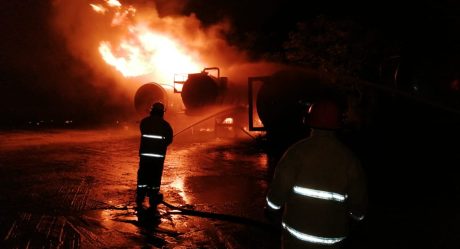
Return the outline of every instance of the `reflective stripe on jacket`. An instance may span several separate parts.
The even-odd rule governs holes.
[[[283,227],[292,236],[307,243],[332,244],[339,242],[347,236],[350,214],[357,218],[362,218],[366,210],[367,200],[365,177],[359,161],[349,149],[336,138],[333,131],[319,130],[314,129],[310,137],[300,141],[289,148],[280,160],[276,168],[274,177],[270,186],[266,200],[269,207],[273,209],[284,209],[283,216]]]
[[[172,141],[173,136],[173,132],[171,126],[161,117],[154,116],[150,116],[143,119],[140,124],[141,137],[139,153],[140,156],[151,158],[164,158],[166,153],[167,147]]]

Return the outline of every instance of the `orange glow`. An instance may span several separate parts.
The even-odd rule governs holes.
[[[107,4],[111,7],[120,7],[122,6],[120,2],[116,0],[106,0]]]
[[[134,7],[130,6],[128,8],[122,11],[116,11],[112,20],[111,25],[113,26],[117,26],[121,25],[126,21],[129,16],[134,16],[136,11],[136,10]]]
[[[170,184],[170,186],[176,189],[178,194],[181,196],[184,201],[188,202],[190,201],[185,193],[184,188],[184,179],[182,178],[176,178],[175,181]]]
[[[93,9],[95,12],[103,14],[107,11],[103,6],[96,4],[90,4],[90,5]]]
[[[175,74],[174,77],[174,84],[173,88],[175,93],[181,93],[183,88],[184,83],[185,83],[188,78],[188,74]]]
[[[51,25],[53,30],[62,38],[70,55],[89,66],[94,71],[92,83],[97,84],[104,84],[105,78],[109,78],[129,94],[133,94],[140,84],[147,82],[155,82],[166,88],[168,95],[175,96],[174,89],[175,74],[188,74],[201,72],[203,68],[218,67],[233,85],[247,84],[247,76],[268,75],[279,69],[279,65],[266,62],[253,62],[248,60],[248,52],[239,50],[237,46],[232,46],[225,40],[233,31],[230,19],[225,18],[211,25],[203,25],[195,13],[182,13],[186,1],[160,1],[168,6],[157,10],[157,4],[153,1],[94,0],[89,1],[59,1],[55,0],[52,5]],[[175,94],[180,91],[180,85],[176,84]],[[182,101],[179,97],[177,103],[178,108],[182,105]]]
[[[221,123],[226,124],[233,124],[233,118],[229,117],[228,118],[224,118],[226,119]]]
[[[189,72],[196,72],[204,66],[199,65],[196,58],[191,57],[192,53],[188,51],[180,44],[179,40],[165,34],[138,20],[133,18],[136,13],[136,9],[132,6],[122,8],[121,2],[114,0],[106,0],[107,6],[111,8],[113,12],[112,26],[116,26],[123,25],[127,30],[126,34],[122,36],[118,42],[100,41],[98,50],[105,62],[113,67],[125,77],[135,77],[153,74],[156,78],[152,80],[163,82],[173,85],[174,73]],[[96,12],[101,13],[102,6],[92,4],[91,6]]]

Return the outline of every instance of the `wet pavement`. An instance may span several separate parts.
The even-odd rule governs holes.
[[[213,121],[201,123],[200,117],[180,125],[172,123],[176,135],[167,155],[161,189],[166,203],[159,206],[159,219],[151,212],[136,212],[134,202],[138,161],[139,134],[136,123],[103,129],[36,130],[0,132],[0,248],[180,248],[279,249],[279,231],[270,226],[263,213],[264,201],[269,179],[268,158],[254,134],[221,130],[219,134],[214,133]],[[457,147],[443,147],[439,141],[449,138],[437,133],[420,140],[417,135],[412,139],[400,140],[389,149],[383,141],[387,133],[376,137],[366,136],[361,154],[368,177],[370,203],[367,218],[360,224],[354,225],[349,242],[350,248],[357,249],[418,248],[455,249],[460,247],[460,186],[456,170],[459,158]],[[414,147],[409,146],[401,141],[416,141],[421,145]],[[403,132],[389,138],[408,137],[411,133]]]
[[[159,208],[160,219],[148,212],[137,212],[134,207],[139,138],[136,124],[112,129],[84,130],[69,130],[5,132],[0,134],[0,201],[1,205],[0,232],[1,248],[278,248],[278,233],[267,225],[268,221],[262,216],[267,183],[267,158],[249,135],[216,137],[212,130],[189,130],[176,137],[167,154],[161,189],[165,202],[173,206],[195,211],[184,213],[161,204]]]

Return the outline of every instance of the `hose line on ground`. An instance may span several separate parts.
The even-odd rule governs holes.
[[[179,212],[168,212],[171,214],[178,214],[196,216],[221,220],[236,223],[253,226],[269,230],[273,230],[280,229],[272,224],[244,217],[232,215],[216,213],[201,211],[189,209],[178,207],[168,203],[163,200],[161,203],[162,204],[171,209],[181,211]]]
[[[274,224],[248,218],[244,217],[226,214],[215,213],[195,210],[179,207],[166,202],[163,200],[159,203],[165,205],[167,208],[178,211],[177,212],[171,211],[167,213],[172,214],[176,214],[194,216],[214,219],[236,223],[245,225],[249,225],[267,230],[277,231],[281,228]],[[117,210],[130,210],[129,206],[117,206],[111,205],[101,201],[96,201],[106,205],[102,207],[97,207],[90,210],[108,209]]]

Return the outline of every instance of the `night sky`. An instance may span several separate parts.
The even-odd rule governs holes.
[[[262,55],[279,53],[290,32],[296,28],[296,24],[301,21],[308,22],[322,15],[333,20],[352,20],[365,29],[378,33],[385,41],[396,43],[408,60],[422,63],[424,68],[434,67],[433,80],[439,75],[444,75],[449,82],[459,77],[458,72],[460,49],[460,5],[455,1],[425,1],[403,4],[398,1],[275,1],[218,1],[206,0],[176,1],[156,0],[160,16],[187,15],[194,12],[204,26],[212,24],[226,18],[232,23],[232,29],[227,36],[230,44],[249,51],[255,59]],[[133,110],[132,97],[116,87],[116,82],[111,78],[100,74],[69,52],[62,37],[53,30],[50,17],[54,14],[53,1],[28,1],[4,1],[0,3],[1,32],[0,47],[0,125],[9,127],[39,120],[80,120],[81,122],[112,121],[127,118]],[[128,1],[132,3],[144,3],[150,1]]]

